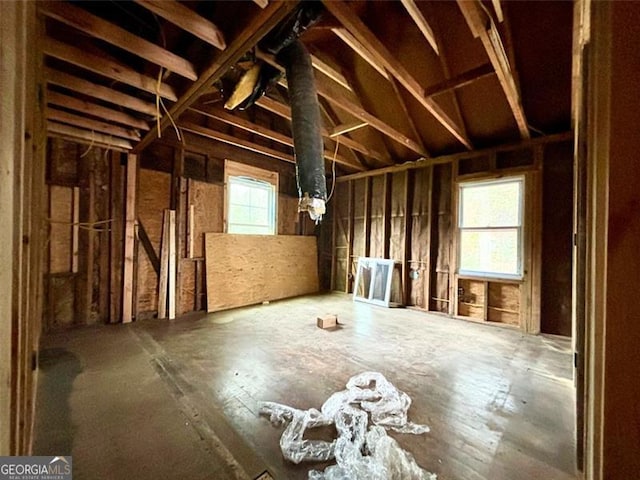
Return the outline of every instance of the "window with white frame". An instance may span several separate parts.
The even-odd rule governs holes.
[[[276,188],[272,183],[262,180],[244,176],[231,176],[227,176],[227,232],[237,234],[253,234],[272,235],[276,234]]]
[[[459,239],[459,273],[463,275],[472,275],[502,278],[521,279],[523,275],[522,258],[523,254],[522,233],[524,202],[524,177],[511,177],[506,179],[460,183],[459,188],[459,198],[458,225],[460,234]]]

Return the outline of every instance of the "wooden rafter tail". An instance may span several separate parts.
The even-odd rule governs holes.
[[[458,0],[458,4],[470,29],[475,36],[481,40],[482,44],[497,75],[499,81],[515,119],[522,138],[531,138],[519,91],[499,34],[495,26],[491,21],[487,30],[485,19],[486,13],[482,12],[479,4],[475,1]]]
[[[111,104],[121,106],[130,110],[153,116],[156,114],[156,108],[153,104],[104,86],[49,68],[45,68],[45,78],[47,83],[55,85],[102,100]]]
[[[47,121],[47,132],[53,133],[85,141],[83,143],[92,142],[106,146],[110,146],[117,147],[121,149],[130,150],[132,149],[132,144],[127,140],[122,139],[84,129],[71,126],[52,121]]]
[[[423,15],[415,1],[416,0],[401,0],[401,2],[425,38],[436,53],[436,54],[440,54],[440,53],[433,30]]]
[[[224,36],[222,32],[215,24],[201,16],[187,7],[174,0],[136,0],[137,3],[159,16],[165,19],[204,41],[221,50],[226,49],[226,44]]]
[[[52,120],[84,128],[95,131],[112,135],[116,137],[124,138],[136,141],[140,139],[140,134],[135,130],[131,130],[97,120],[94,120],[80,115],[76,115],[63,110],[54,109],[49,107],[45,111],[47,120]]]
[[[153,94],[159,93],[161,97],[172,101],[176,101],[177,97],[172,87],[162,82],[158,90],[157,80],[151,77],[143,75],[124,65],[114,61],[104,56],[87,52],[81,49],[58,41],[48,37],[43,43],[43,50],[45,54],[72,64],[109,78],[113,79],[147,92]]]
[[[48,91],[47,96],[47,102],[51,105],[55,105],[59,106],[118,123],[143,130],[149,130],[149,126],[146,122],[126,113],[116,110],[111,109],[95,103],[85,101],[78,98],[66,95],[53,91]]]
[[[47,1],[38,3],[39,10],[45,15],[85,33],[93,37],[104,41],[165,68],[192,81],[197,79],[197,73],[192,63],[181,57],[163,48],[137,36],[82,9],[65,2],[58,2]]]
[[[379,67],[387,71],[397,79],[427,111],[433,115],[452,135],[468,148],[472,150],[472,144],[461,129],[438,104],[424,95],[424,90],[418,81],[413,78],[409,73],[368,28],[357,15],[344,1],[325,1],[324,3],[327,8],[342,24],[346,29],[369,53],[373,60],[377,63]]]
[[[177,122],[179,116],[186,110],[203,94],[211,90],[211,85],[224,75],[246,52],[252,48],[274,27],[296,7],[297,2],[273,2],[259,12],[227,47],[217,55],[199,77],[170,109],[169,114],[162,118],[160,122],[160,130],[164,130],[171,122],[170,118]],[[140,152],[156,138],[157,133],[152,130],[146,134],[133,150]],[[162,4],[166,2],[156,2]]]

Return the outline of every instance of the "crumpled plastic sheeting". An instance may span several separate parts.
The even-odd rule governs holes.
[[[427,472],[417,465],[411,454],[403,450],[394,439],[388,436],[385,429],[390,429],[403,433],[421,434],[430,431],[427,426],[408,422],[407,414],[411,401],[407,394],[395,388],[382,374],[375,372],[365,372],[350,378],[346,390],[334,393],[323,405],[320,412],[316,409],[302,410],[271,402],[262,402],[260,413],[268,416],[274,425],[289,423],[280,440],[281,449],[284,457],[295,463],[303,461],[325,461],[335,458],[338,465],[329,466],[324,472],[313,470],[309,472],[309,480],[351,480],[355,479],[388,480],[436,480],[436,475]],[[339,437],[333,442],[302,439],[306,428],[335,424]],[[370,413],[373,425],[367,430]]]

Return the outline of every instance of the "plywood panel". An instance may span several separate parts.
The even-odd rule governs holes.
[[[194,209],[187,209],[195,215],[192,220],[193,230],[191,234],[193,237],[193,257],[199,258],[204,256],[204,239],[203,234],[206,232],[215,232],[219,233],[223,232],[224,189],[222,185],[218,184],[208,183],[190,179],[188,186],[188,205],[193,205]]]
[[[180,259],[180,270],[180,288],[178,292],[178,315],[194,311],[195,307],[195,261],[190,259]]]
[[[318,292],[319,287],[317,269],[317,249],[316,238],[312,236],[278,236],[242,235],[205,233],[207,296],[207,310],[211,312],[273,300]]]
[[[163,211],[170,206],[171,175],[164,173],[140,168],[139,175],[138,202],[138,215],[156,252],[160,252],[160,246],[162,227]],[[139,312],[149,312],[156,311],[157,307],[158,278],[153,267],[146,254],[140,249],[138,255],[137,296],[137,308]]]
[[[495,282],[491,282],[488,289],[489,297],[488,320],[491,321],[516,325],[520,325],[520,300],[521,296],[520,289],[520,285],[516,284],[504,284]]]
[[[49,186],[50,200],[50,273],[60,273],[71,272],[72,248],[72,228],[71,224],[73,220],[73,188],[53,185]]]
[[[485,302],[486,304],[484,281],[461,279],[458,282],[458,314],[462,316],[467,316],[472,318],[483,319],[485,318]]]

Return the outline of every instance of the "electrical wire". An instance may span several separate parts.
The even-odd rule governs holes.
[[[336,137],[336,145],[334,153],[334,157],[332,163],[332,186],[331,191],[327,199],[327,205],[328,203],[332,197],[335,189],[336,181],[336,161],[339,144],[339,137],[340,136]]]

